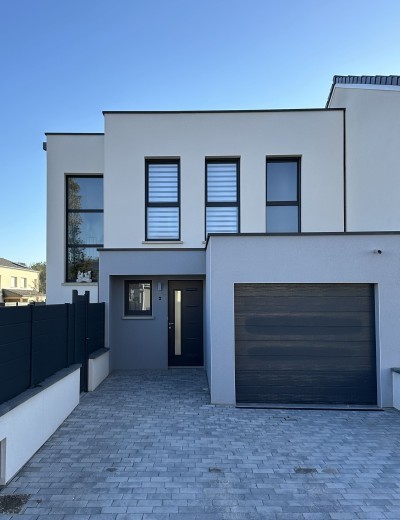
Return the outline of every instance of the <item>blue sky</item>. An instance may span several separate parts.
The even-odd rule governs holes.
[[[1,192],[0,257],[28,263],[45,260],[45,211],[46,198],[44,132],[103,132],[102,110],[236,109],[253,108],[299,108],[324,106],[334,74],[353,75],[400,74],[400,0],[390,0],[231,0],[0,0],[0,188]]]

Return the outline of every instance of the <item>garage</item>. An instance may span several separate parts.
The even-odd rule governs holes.
[[[241,404],[353,405],[377,405],[375,324],[374,286],[370,284],[241,284],[235,284],[235,359],[236,403]]]

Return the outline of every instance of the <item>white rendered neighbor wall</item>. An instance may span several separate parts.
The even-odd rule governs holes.
[[[74,135],[62,134],[52,135],[47,134],[47,274],[47,304],[72,302],[72,291],[77,288],[80,295],[90,290],[90,302],[97,302],[98,298],[97,284],[82,283],[78,284],[65,283],[66,231],[66,202],[65,191],[67,175],[77,175],[104,174],[104,160],[103,135]]]
[[[398,279],[400,260],[400,235],[336,235],[211,237],[207,248],[206,273],[207,284],[206,295],[206,351],[213,356],[206,366],[210,383],[212,403],[235,404],[235,349],[234,326],[234,283],[364,283],[375,284],[376,310],[378,394],[378,405],[391,406],[393,401],[391,367],[400,366],[400,356],[398,332],[398,303],[400,299],[400,284],[393,282]],[[373,253],[378,249],[382,250],[382,254]],[[228,262],[227,258],[236,260]]]
[[[400,230],[400,206],[399,202],[400,184],[399,150],[400,144],[400,87],[395,87],[372,85],[352,85],[340,84],[335,86],[330,103],[330,107],[346,107],[346,157],[347,169],[346,173],[347,203],[347,231],[379,231]]]
[[[201,113],[105,113],[105,248],[122,248],[153,247],[144,243],[145,237],[145,158],[179,158],[181,166],[181,239],[183,248],[202,247],[205,236],[205,158],[240,158],[240,232],[266,232],[266,205],[266,156],[301,156],[301,218],[303,231],[343,231],[343,111],[305,110],[293,111]],[[157,242],[154,247],[171,247],[170,243],[161,245]]]
[[[50,437],[79,403],[80,387],[80,369],[79,366],[76,370],[49,386],[9,411],[0,416],[0,485],[6,484]]]

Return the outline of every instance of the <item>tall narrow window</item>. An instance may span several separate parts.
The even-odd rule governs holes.
[[[146,160],[146,240],[180,240],[180,164],[178,160]]]
[[[281,233],[300,232],[300,159],[292,158],[267,159],[266,172],[266,229],[267,233]]]
[[[99,176],[67,176],[66,182],[67,202],[67,237],[66,282],[75,282],[79,272],[90,273],[91,281],[98,281],[98,248],[103,246],[103,178]]]
[[[239,233],[239,160],[218,160],[214,159],[206,161],[206,236],[210,233]]]

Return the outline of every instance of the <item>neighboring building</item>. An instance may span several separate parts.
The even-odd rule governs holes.
[[[39,293],[39,272],[30,268],[23,264],[13,262],[0,257],[0,302],[6,305],[25,304],[33,302],[44,301],[45,297]]]
[[[48,187],[47,222],[47,297],[50,304],[71,301],[72,289],[90,290],[92,301],[106,301],[107,337],[113,369],[164,368],[175,366],[206,366],[212,403],[383,406],[392,406],[391,367],[400,366],[399,331],[400,299],[400,177],[397,156],[400,137],[400,77],[335,77],[326,109],[183,112],[105,112],[105,134],[47,134]],[[79,272],[91,272],[90,282],[77,283]]]

